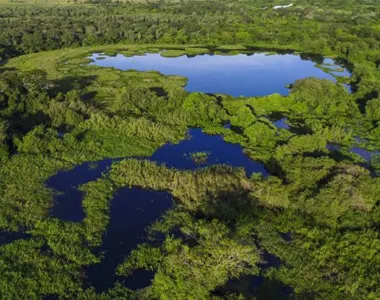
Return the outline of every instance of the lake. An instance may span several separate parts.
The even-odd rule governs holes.
[[[241,96],[262,96],[277,93],[284,95],[289,93],[288,85],[293,83],[297,80],[309,77],[314,77],[336,81],[336,77],[350,77],[349,71],[341,65],[331,59],[326,59],[320,64],[299,55],[291,54],[276,54],[270,55],[263,53],[228,55],[216,55],[212,54],[174,57],[174,58],[163,57],[158,53],[148,53],[144,55],[126,56],[119,54],[115,56],[106,56],[95,52],[89,58],[93,60],[90,65],[105,67],[111,67],[122,70],[153,71],[158,71],[165,75],[178,75],[186,77],[188,81],[185,88],[190,92],[199,92],[219,94],[228,94],[236,97]]]

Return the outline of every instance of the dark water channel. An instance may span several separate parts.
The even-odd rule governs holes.
[[[360,156],[365,160],[368,162],[370,162],[373,156],[378,155],[380,154],[380,151],[369,151],[363,148],[358,147],[354,147],[350,149],[350,151]]]
[[[145,229],[157,219],[172,206],[172,199],[168,193],[148,190],[134,187],[136,188],[123,188],[117,191],[111,203],[110,218],[110,223],[103,238],[103,243],[99,251],[105,254],[101,263],[90,267],[86,273],[88,280],[97,290],[101,291],[111,287],[115,279],[115,269],[136,246],[145,239]],[[221,136],[215,135],[207,135],[197,128],[188,130],[189,138],[184,140],[177,144],[167,144],[160,148],[148,159],[180,170],[193,170],[217,164],[226,164],[236,167],[243,167],[249,177],[255,172],[259,172],[267,177],[268,173],[263,164],[254,161],[244,154],[241,146],[225,142]],[[78,190],[78,186],[97,179],[111,167],[112,163],[120,159],[107,159],[94,163],[85,163],[67,171],[61,171],[47,181],[48,186],[59,192],[55,197],[51,215],[64,221],[81,222],[85,216],[82,205],[83,193]],[[152,273],[139,271],[126,280],[126,285],[131,288],[141,288],[150,284]],[[208,156],[206,160],[201,163],[197,163],[191,158],[191,154],[196,152],[207,152]]]
[[[23,232],[14,232],[0,231],[0,246],[3,246],[11,243],[17,240],[21,239],[25,239],[30,237],[29,235]]]
[[[165,192],[151,191],[140,188],[123,188],[117,191],[111,203],[110,217],[111,217],[109,226],[104,237],[100,251],[104,252],[104,258],[101,263],[89,267],[86,273],[89,281],[98,291],[102,291],[112,287],[115,280],[118,279],[114,274],[117,267],[132,250],[136,248],[136,245],[145,241],[145,229],[150,225],[172,206],[172,200],[170,195]],[[135,289],[143,288],[150,285],[150,282],[153,276],[151,272],[140,271],[127,278],[126,285],[128,288]]]
[[[373,157],[379,155],[380,155],[380,151],[376,150],[372,151],[366,150],[365,148],[357,147],[352,147],[347,150],[353,153],[354,153],[362,158],[367,162],[365,163],[370,163]],[[338,144],[329,143],[326,147],[329,151],[336,152],[337,152],[341,151],[342,147]]]
[[[47,186],[57,191],[58,193],[54,198],[54,205],[51,210],[51,215],[64,221],[68,221],[79,222],[83,220],[85,216],[82,205],[83,193],[78,190],[78,186],[82,185],[91,181],[94,181],[100,177],[112,164],[116,160],[106,159],[95,163],[91,163],[87,162],[75,167],[68,171],[62,171],[51,177],[47,182]]]
[[[151,71],[158,71],[165,75],[178,75],[186,77],[188,81],[185,88],[191,92],[197,92],[227,94],[234,96],[262,96],[276,93],[287,95],[290,90],[286,87],[297,80],[309,77],[314,77],[336,81],[336,77],[349,77],[350,73],[343,65],[331,59],[323,59],[317,62],[308,57],[294,54],[272,54],[260,53],[229,55],[219,55],[211,54],[191,56],[183,56],[171,58],[163,57],[158,53],[148,53],[144,55],[138,55],[127,57],[121,54],[110,56],[96,53],[89,57],[93,61],[89,64],[104,67],[111,67],[122,70]]]

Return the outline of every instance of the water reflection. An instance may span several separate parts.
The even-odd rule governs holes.
[[[16,232],[0,231],[0,246],[3,246],[11,243],[15,241],[20,239],[24,239],[29,238],[29,235],[23,232]]]
[[[187,90],[191,92],[220,93],[235,96],[261,96],[276,93],[286,95],[290,92],[286,86],[297,80],[307,77],[316,77],[336,81],[335,76],[349,77],[350,73],[345,69],[341,72],[336,72],[329,70],[335,74],[330,74],[317,67],[314,62],[293,54],[277,55],[268,55],[264,53],[256,53],[251,55],[241,54],[232,56],[208,54],[191,57],[183,56],[172,58],[162,57],[159,53],[150,54],[127,57],[120,54],[111,57],[98,54],[93,54],[90,58],[94,60],[89,64],[104,67],[113,67],[121,70],[158,71],[165,75],[180,75],[188,78]],[[327,69],[332,68],[336,70],[342,66],[336,64],[330,59],[326,59]]]

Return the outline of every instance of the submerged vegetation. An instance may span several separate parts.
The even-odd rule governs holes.
[[[0,60],[4,60],[0,70],[0,299],[260,299],[380,299],[380,159],[377,153],[368,161],[351,149],[361,148],[371,152],[380,148],[380,74],[379,70],[380,52],[380,5],[375,1],[296,1],[293,6],[272,10],[278,1],[217,1],[105,3],[98,2],[48,6],[0,3]],[[340,72],[323,64],[323,54],[338,59],[352,70],[351,94],[342,83],[308,77],[291,84],[289,96],[274,94],[261,97],[238,97],[186,92],[186,78],[151,72],[124,71],[87,65],[90,53],[141,55],[148,52],[159,52],[164,56],[248,53],[259,49],[302,52],[300,57],[311,58],[328,72]],[[148,228],[145,236],[114,270],[113,285],[103,292],[87,281],[89,267],[103,262],[106,253],[100,251],[109,224],[112,200],[121,188],[134,187],[171,193],[174,206]],[[228,142],[240,145],[248,157],[264,164],[270,176],[257,173],[248,177],[244,169],[225,165],[215,165],[194,170],[178,170],[148,159],[156,150],[167,143],[180,143],[189,127],[199,127],[208,134],[219,134]],[[115,159],[99,178],[78,186],[85,216],[81,222],[64,221],[51,215],[56,192],[47,185],[48,179],[62,170],[69,170],[82,163],[106,160]],[[152,276],[149,286],[137,289],[126,288],[130,277],[142,270],[150,271]],[[190,155],[195,162],[202,164],[208,160],[209,153],[201,150]],[[288,126],[277,126],[273,123],[284,118]]]

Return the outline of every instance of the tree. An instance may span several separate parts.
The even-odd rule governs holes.
[[[237,278],[245,274],[258,274],[258,269],[256,265],[260,259],[259,253],[251,239],[247,237],[241,239],[230,229],[224,224],[217,220],[207,221],[202,220],[196,221],[189,214],[180,215],[176,216],[182,220],[180,229],[185,239],[168,236],[161,248],[153,248],[147,245],[136,250],[118,269],[119,274],[128,275],[130,270],[137,267],[152,267],[157,270],[152,285],[153,298],[166,299],[209,299],[211,291],[224,284],[230,279]]]

